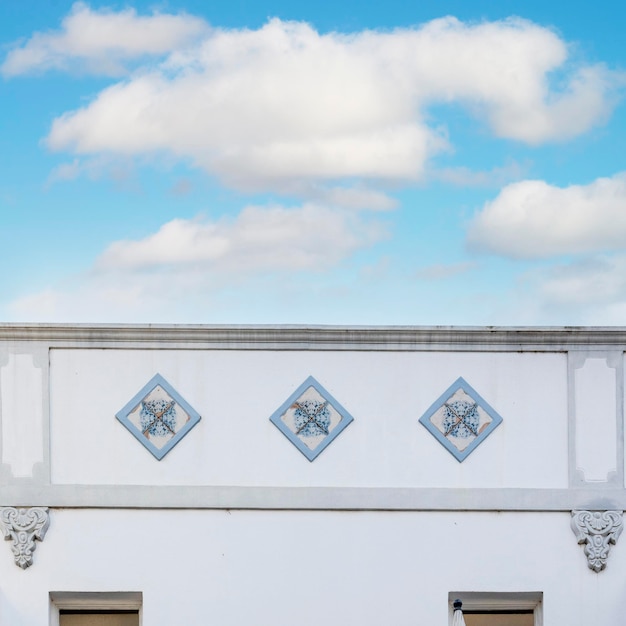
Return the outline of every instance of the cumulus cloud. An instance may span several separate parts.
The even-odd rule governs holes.
[[[581,259],[571,263],[554,267],[547,272],[540,284],[540,293],[544,301],[550,305],[564,307],[584,307],[594,304],[602,306],[626,300],[626,255],[621,254],[613,256],[605,256]]]
[[[528,164],[511,161],[503,166],[495,167],[489,170],[473,170],[467,167],[446,168],[434,169],[428,173],[429,178],[449,184],[464,187],[495,187],[499,188],[513,181],[522,178],[525,170],[528,166]]]
[[[49,188],[55,184],[76,180],[81,176],[93,181],[107,180],[119,188],[138,191],[139,189],[135,176],[135,162],[130,158],[115,158],[110,155],[100,155],[84,159],[74,158],[71,162],[61,163],[51,170],[46,181],[45,188]]]
[[[108,247],[95,264],[98,271],[120,270],[137,271],[162,267],[182,267],[194,265],[222,273],[254,273],[270,270],[284,270],[293,271],[326,269],[336,264],[358,248],[372,243],[386,235],[380,224],[368,221],[355,214],[332,208],[309,204],[294,209],[277,206],[269,208],[248,206],[233,220],[223,219],[215,221],[175,219],[165,224],[155,233],[141,240],[115,242]]]
[[[289,288],[304,296],[301,292],[327,271],[338,266],[357,251],[388,237],[385,225],[377,218],[371,219],[362,212],[311,204],[295,207],[273,206],[269,207],[247,206],[235,218],[212,220],[200,217],[191,220],[174,219],[142,239],[117,241],[107,247],[87,272],[67,278],[64,283],[17,299],[9,305],[9,315],[22,320],[128,321],[144,320],[170,322],[179,318],[214,319],[222,301],[234,298],[243,300],[238,307],[241,311],[249,311],[249,303],[254,299],[281,299]],[[271,309],[276,316],[275,301]]]
[[[626,249],[626,173],[621,173],[609,178],[600,178],[587,185],[573,185],[566,187],[557,187],[540,180],[527,180],[511,184],[504,188],[494,200],[487,203],[475,217],[468,230],[468,244],[472,248],[514,258],[538,258],[569,254],[577,254],[595,251]]]
[[[311,188],[307,190],[305,195],[309,196],[322,203],[334,206],[358,210],[364,209],[382,211],[393,209],[397,206],[397,201],[385,193],[361,185],[349,187]]]
[[[528,319],[533,319],[534,323],[566,325],[625,325],[626,315],[626,253],[587,256],[567,262],[533,268],[520,277],[518,284],[518,292],[513,294],[511,300],[515,309],[522,311],[521,323],[528,323]]]
[[[58,288],[47,288],[39,292],[28,294],[17,298],[8,305],[8,314],[16,320],[58,323],[89,321],[102,322],[125,322],[141,320],[142,313],[150,310],[159,311],[158,295],[163,293],[160,289],[151,290],[133,280],[115,284],[110,280],[94,280],[65,286]],[[170,321],[160,315],[156,321]],[[161,304],[162,309],[167,309],[167,301]],[[172,314],[171,308],[166,313]]]
[[[206,31],[208,27],[203,20],[187,15],[154,14],[149,16],[138,16],[134,8],[116,12],[106,9],[95,11],[80,2],[74,4],[68,16],[64,19],[59,32],[36,33],[22,45],[16,47],[9,52],[0,70],[6,76],[45,71],[50,69],[63,70],[74,69],[91,73],[110,75],[118,75],[125,72],[125,62],[148,55],[163,55],[188,44]]]
[[[429,116],[429,106],[441,103],[460,103],[486,123],[495,135],[532,144],[572,137],[603,121],[610,112],[622,76],[601,65],[568,64],[568,45],[553,32],[522,19],[468,25],[448,16],[416,28],[385,32],[365,31],[353,34],[319,33],[308,24],[273,19],[260,29],[209,30],[198,45],[179,46],[161,65],[148,67],[100,92],[90,104],[55,119],[46,141],[49,148],[85,155],[103,153],[130,155],[165,152],[189,161],[233,187],[246,190],[268,189],[283,192],[304,181],[333,184],[347,180],[373,181],[376,185],[404,183],[422,178],[429,157],[449,147],[444,128]]]

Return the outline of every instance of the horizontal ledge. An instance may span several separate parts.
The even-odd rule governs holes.
[[[209,325],[160,325],[12,324],[2,323],[0,327],[0,342],[42,342],[51,347],[171,348],[269,350],[536,350],[538,351],[578,349],[591,350],[626,348],[626,327],[515,327],[379,326]]]
[[[626,489],[497,489],[382,488],[186,486],[54,485],[31,485],[24,483],[0,488],[0,506],[46,506],[55,508],[129,508],[152,509],[246,509],[269,510],[460,511],[570,511],[575,509],[598,510],[626,510]]]

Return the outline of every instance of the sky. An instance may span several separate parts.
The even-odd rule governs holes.
[[[280,1],[86,3],[55,0],[0,2],[0,229],[1,242],[0,313],[1,322],[421,325],[505,326],[626,325],[626,47],[623,42],[626,7],[618,2],[484,0],[424,2],[354,0],[306,2]]]

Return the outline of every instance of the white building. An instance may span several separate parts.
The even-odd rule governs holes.
[[[0,325],[0,526],[7,540],[0,548],[0,624],[10,626],[88,625],[201,626],[445,626],[452,623],[452,600],[461,598],[468,626],[616,626],[626,623],[626,548],[618,541],[625,506],[623,405],[626,329],[431,328]]]

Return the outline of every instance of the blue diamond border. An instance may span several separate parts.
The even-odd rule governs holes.
[[[477,393],[475,389],[460,376],[453,384],[444,391],[441,395],[418,420],[459,462],[463,461],[502,423],[503,419],[493,407]],[[477,403],[493,420],[482,433],[463,451],[458,450],[443,434],[439,429],[434,426],[430,420],[431,416],[455,393],[461,389]]]
[[[277,427],[310,462],[316,459],[319,454],[355,419],[313,376],[309,376],[269,418],[272,423]],[[313,387],[341,416],[339,424],[320,442],[316,448],[312,449],[305,445],[284,423],[280,418],[287,410],[309,387]]]
[[[201,416],[189,404],[158,372],[121,410],[116,413],[116,417],[126,428],[159,462],[173,447],[177,445],[200,420]],[[150,442],[137,428],[129,419],[128,416],[149,393],[157,386],[161,386],[189,416],[189,420],[175,435],[166,445],[159,449]]]

